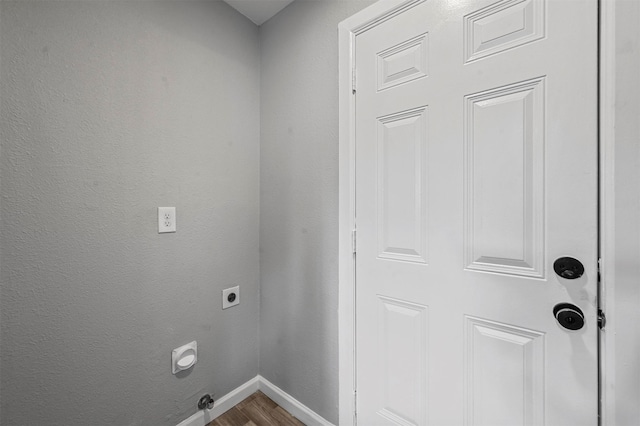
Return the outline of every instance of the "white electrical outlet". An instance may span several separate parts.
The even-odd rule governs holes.
[[[222,292],[222,309],[226,309],[239,304],[240,300],[239,289],[239,285],[234,287],[225,289]]]
[[[176,207],[158,207],[158,233],[167,233],[176,232]]]

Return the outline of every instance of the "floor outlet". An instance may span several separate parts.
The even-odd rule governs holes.
[[[230,288],[222,290],[222,309],[226,309],[238,305],[240,301],[239,286],[237,286]]]

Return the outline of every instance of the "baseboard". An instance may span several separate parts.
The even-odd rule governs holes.
[[[218,417],[258,390],[262,391],[266,395],[292,415],[308,426],[335,426],[275,385],[263,377],[259,375],[214,402],[214,408],[199,411],[176,426],[205,426]]]
[[[259,376],[257,376],[220,398],[214,401],[214,408],[199,411],[190,417],[179,423],[177,426],[205,426],[210,422],[223,414],[259,389]]]
[[[332,426],[334,425],[301,403],[278,387],[261,376],[257,376],[260,390],[289,413],[308,426]]]

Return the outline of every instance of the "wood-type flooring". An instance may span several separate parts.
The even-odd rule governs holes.
[[[290,414],[259,390],[225,413],[208,424],[207,426],[304,426],[304,424]]]

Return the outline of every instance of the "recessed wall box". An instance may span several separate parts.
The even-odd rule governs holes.
[[[173,350],[172,353],[172,373],[175,374],[181,371],[186,370],[190,368],[197,363],[197,341],[192,342],[187,344]]]

